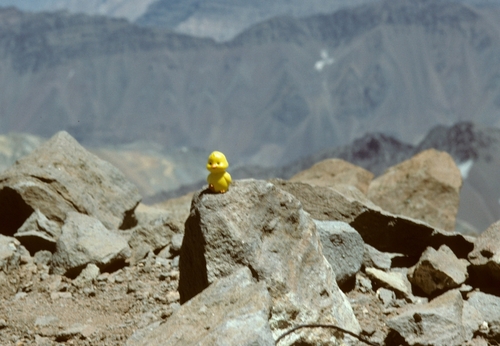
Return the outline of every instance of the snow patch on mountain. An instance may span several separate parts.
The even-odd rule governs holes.
[[[470,159],[470,160],[465,161],[457,165],[461,173],[462,178],[463,180],[467,179],[469,173],[474,164],[474,160]]]
[[[318,71],[322,71],[325,66],[333,64],[335,61],[335,59],[329,56],[328,51],[326,50],[321,50],[320,55],[321,59],[316,62],[314,66],[314,68]]]

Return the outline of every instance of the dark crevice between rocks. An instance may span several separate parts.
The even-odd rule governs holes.
[[[353,276],[341,283],[339,283],[339,288],[345,293],[351,292],[356,286],[356,278],[357,277]]]
[[[71,279],[74,279],[80,274],[82,270],[86,268],[87,264],[85,264],[80,266],[72,268],[68,270],[64,273],[65,276]]]
[[[13,236],[17,231],[34,211],[32,207],[28,205],[16,191],[9,187],[5,187],[0,190],[0,233],[1,233],[7,236]]]
[[[400,334],[393,330],[391,330],[388,334],[384,342],[384,345],[389,346],[410,346]]]
[[[124,267],[128,266],[126,259],[120,259],[115,261],[105,266],[100,267],[101,273],[112,273],[124,268]]]
[[[49,185],[56,181],[55,179],[51,179],[44,177],[37,176],[35,175],[29,175],[29,176],[42,182],[46,184],[50,184]]]
[[[397,255],[391,259],[391,267],[394,268],[409,268],[417,264],[420,258],[419,256],[415,256]]]
[[[56,250],[56,241],[50,241],[38,236],[17,236],[17,238],[26,249],[27,249],[31,256],[34,256],[38,251],[45,250],[49,251],[53,254]]]
[[[290,345],[293,346],[313,346],[316,344],[308,342],[301,340],[299,340],[294,342]]]
[[[500,297],[500,278],[496,278],[492,276],[491,269],[489,269],[487,265],[480,266],[476,266],[470,265],[468,269],[469,277],[465,283],[479,289],[482,292]]]
[[[122,269],[127,266],[125,259],[121,259],[119,260],[113,261],[113,262],[109,264],[104,266],[102,265],[96,264],[99,268],[101,273],[112,273]],[[65,276],[73,280],[74,279],[79,276],[82,271],[86,268],[89,263],[87,263],[80,266],[72,268],[66,271]]]
[[[430,240],[429,245],[433,247],[437,250],[440,246],[444,244],[448,246],[454,253],[458,258],[463,258],[467,259],[469,253],[473,250],[474,246],[473,242],[466,239],[463,235],[456,233],[452,233],[448,234],[444,233],[439,233],[435,232],[433,236]]]
[[[123,221],[119,228],[121,230],[127,230],[137,226],[138,222],[138,221],[135,214],[135,210],[137,206],[139,203],[131,209],[127,211],[126,211],[124,216]]]
[[[255,280],[257,282],[259,282],[259,276],[257,271],[249,264],[248,267],[250,271],[252,276]]]
[[[183,304],[195,296],[209,286],[208,279],[205,256],[205,240],[202,232],[200,228],[200,217],[198,213],[193,214],[186,220],[185,227],[185,232],[180,250],[179,267],[180,274],[179,281],[179,285],[180,303]]]

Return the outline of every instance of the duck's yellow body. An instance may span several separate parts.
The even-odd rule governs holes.
[[[207,178],[207,182],[211,191],[219,193],[224,193],[228,190],[232,180],[230,174],[225,171],[228,167],[228,162],[224,154],[218,151],[213,151],[210,155],[208,159],[206,168],[210,173]]]

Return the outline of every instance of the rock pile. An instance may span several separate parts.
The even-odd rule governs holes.
[[[455,170],[440,152],[430,151],[409,160],[407,174],[396,173],[397,167],[385,174],[405,177],[389,185],[337,160],[315,166],[293,181],[238,180],[226,194],[212,194],[207,189],[195,192],[188,207],[186,198],[153,207],[142,206],[137,191],[115,168],[90,154],[64,131],[0,175],[0,345],[51,345],[68,342],[74,345],[337,345],[483,345],[500,342],[500,224],[496,223],[476,239],[449,231],[446,225],[453,224],[454,215],[450,206],[455,203],[429,204],[436,194],[438,199],[453,195],[460,187],[457,179],[447,182],[441,177]],[[381,202],[374,191],[380,191],[382,185],[385,192],[419,188],[408,202],[415,205],[399,211]],[[407,210],[422,211],[441,207],[430,220],[419,213],[408,215]],[[350,169],[361,183],[346,184]],[[333,163],[343,168],[328,175]],[[343,175],[340,185],[334,175]],[[444,214],[445,223],[436,222]]]

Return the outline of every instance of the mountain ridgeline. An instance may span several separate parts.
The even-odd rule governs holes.
[[[389,0],[302,19],[279,17],[257,24],[226,43],[176,34],[169,31],[139,27],[122,20],[71,14],[64,12],[32,14],[10,9],[0,10],[0,126],[2,132],[27,132],[47,137],[59,130],[66,130],[84,145],[115,144],[147,139],[169,147],[211,148],[223,151],[236,162],[246,162],[251,165],[282,165],[327,148],[346,144],[368,132],[380,132],[411,143],[417,143],[432,127],[470,120],[489,126],[500,126],[500,71],[500,28],[500,12],[493,8],[487,11],[455,3],[429,1]]]

